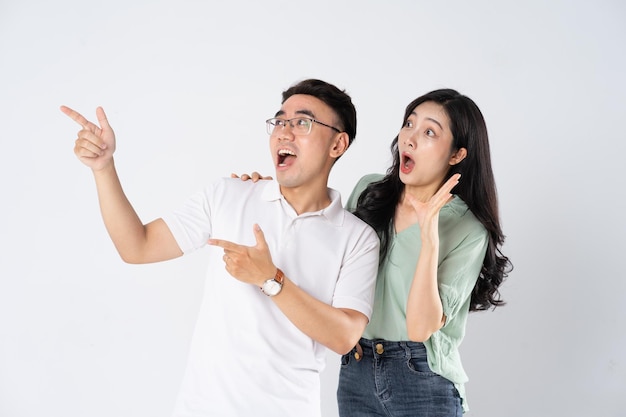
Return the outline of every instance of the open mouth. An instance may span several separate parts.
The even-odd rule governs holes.
[[[290,150],[286,149],[280,149],[278,152],[278,166],[286,166],[292,163],[296,156],[294,152]]]
[[[407,173],[411,172],[415,165],[415,161],[407,154],[402,154],[401,159],[401,170],[403,173]]]

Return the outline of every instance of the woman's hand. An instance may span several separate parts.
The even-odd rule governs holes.
[[[457,173],[450,177],[430,199],[426,202],[421,202],[409,194],[407,199],[416,211],[421,231],[422,241],[427,240],[438,245],[438,219],[441,208],[452,199],[452,189],[458,184],[461,175]]]
[[[231,178],[239,178],[243,181],[251,180],[255,183],[260,180],[270,180],[274,179],[270,176],[263,176],[259,173],[255,171],[251,174],[253,175],[243,174],[240,176],[234,173],[231,173]]]

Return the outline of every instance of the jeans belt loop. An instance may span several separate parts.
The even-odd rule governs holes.
[[[354,356],[358,363],[363,357],[363,351],[361,346],[359,342],[358,341],[355,347],[356,351],[354,354]]]

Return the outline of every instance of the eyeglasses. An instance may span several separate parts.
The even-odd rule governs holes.
[[[311,131],[313,122],[332,129],[338,133],[342,133],[339,129],[314,119],[306,117],[298,117],[290,119],[272,118],[266,120],[266,125],[267,133],[271,135],[284,128],[288,125],[290,126],[294,134],[301,135],[308,135]]]

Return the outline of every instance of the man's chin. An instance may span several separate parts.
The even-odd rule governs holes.
[[[288,175],[282,174],[281,174],[277,172],[276,175],[276,180],[281,187],[292,188],[296,187],[299,185],[296,179]]]

